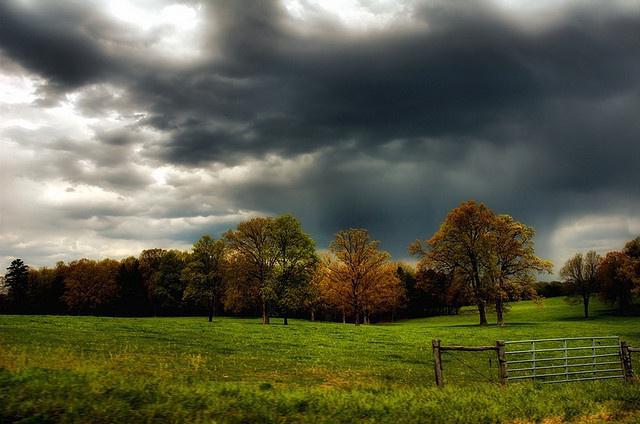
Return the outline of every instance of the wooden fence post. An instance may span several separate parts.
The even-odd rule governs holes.
[[[506,358],[505,341],[496,341],[496,348],[498,360],[499,368],[499,382],[502,384],[506,384],[507,380],[507,369]]]
[[[438,339],[433,339],[432,342],[434,362],[434,368],[436,385],[440,388],[444,387],[443,372],[442,368],[441,353],[440,346],[441,348],[441,341]]]
[[[632,380],[633,376],[632,362],[629,347],[626,341],[620,341],[620,350],[621,360],[623,367],[624,373],[624,377],[626,381]]]

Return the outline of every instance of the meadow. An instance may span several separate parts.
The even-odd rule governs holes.
[[[258,318],[217,318],[212,324],[202,317],[174,318],[125,318],[58,316],[0,316],[0,422],[355,422],[457,422],[464,423],[593,422],[640,422],[640,384],[615,380],[551,385],[512,382],[503,387],[495,383],[497,370],[486,354],[464,354],[443,357],[447,386],[443,389],[435,388],[430,340],[438,337],[443,343],[474,345],[533,338],[616,335],[640,348],[640,318],[613,316],[604,305],[594,303],[592,319],[581,319],[581,305],[570,305],[557,297],[540,303],[522,302],[513,305],[505,327],[479,327],[474,309],[466,309],[458,316],[436,317],[357,327],[349,324],[293,320],[285,327],[276,317],[271,325],[261,325]],[[640,365],[637,360],[633,363],[638,372]]]

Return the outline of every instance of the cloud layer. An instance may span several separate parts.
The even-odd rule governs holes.
[[[0,256],[6,262],[17,255],[38,266],[82,256],[124,256],[148,247],[187,247],[205,231],[217,235],[246,217],[261,214],[295,213],[323,249],[336,231],[348,227],[367,227],[396,258],[405,258],[409,241],[431,236],[450,208],[471,197],[538,228],[539,253],[560,263],[576,250],[613,249],[640,233],[640,143],[640,37],[640,5],[636,2],[542,2],[534,9],[510,2],[415,2],[402,5],[384,1],[332,3],[307,1],[265,2],[222,1],[216,2],[125,1],[44,3],[12,0],[0,3],[0,138],[2,165]]]

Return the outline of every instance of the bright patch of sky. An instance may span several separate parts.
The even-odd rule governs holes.
[[[153,46],[161,55],[182,60],[190,60],[197,59],[200,53],[199,40],[201,35],[202,23],[200,12],[202,8],[200,5],[192,6],[181,4],[173,4],[158,8],[150,8],[141,1],[123,0],[112,0],[108,6],[108,10],[112,16],[141,30],[147,32],[158,30],[159,38]]]

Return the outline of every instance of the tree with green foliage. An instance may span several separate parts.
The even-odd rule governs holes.
[[[6,268],[7,272],[5,275],[5,284],[8,293],[7,295],[11,306],[15,312],[24,312],[26,308],[29,277],[29,268],[20,258],[16,258],[11,262],[10,266]]]
[[[62,298],[65,291],[65,286],[64,277],[61,273],[59,267],[53,268],[42,267],[38,269],[31,269],[29,273],[28,295],[29,311],[32,313],[44,314],[61,313],[66,310],[66,306]]]
[[[258,217],[239,223],[236,230],[229,230],[224,234],[225,241],[229,248],[234,265],[231,269],[234,274],[230,281],[236,281],[240,284],[228,285],[227,290],[236,292],[229,296],[245,303],[243,298],[249,297],[242,294],[249,295],[248,291],[258,296],[261,310],[263,324],[269,324],[272,294],[269,282],[273,275],[276,258],[273,244],[270,239],[271,227],[273,219],[266,217]]]
[[[157,270],[152,274],[151,281],[151,296],[155,305],[162,314],[174,314],[179,313],[182,307],[182,302],[184,289],[181,277],[182,272],[186,264],[187,254],[181,251],[172,249],[167,251],[160,259]]]
[[[137,257],[129,257],[120,261],[116,276],[116,282],[118,289],[115,311],[120,315],[131,316],[136,316],[145,315],[150,312],[149,301],[145,287],[140,262]]]
[[[184,301],[191,301],[199,305],[205,305],[207,309],[209,322],[212,322],[215,315],[216,305],[219,300],[219,296],[222,289],[225,264],[225,244],[223,239],[217,240],[208,235],[204,235],[193,245],[192,252],[187,259],[187,263],[181,274],[181,278],[185,286],[183,296]]]
[[[302,308],[310,290],[310,283],[318,262],[318,258],[315,252],[315,243],[311,237],[304,232],[298,220],[290,215],[283,215],[275,218],[271,223],[270,239],[273,244],[273,252],[275,256],[273,273],[269,283],[275,306],[279,309],[283,316],[284,324],[288,325],[288,316],[291,312]]]
[[[182,306],[183,292],[184,288],[181,279],[181,273],[186,264],[187,253],[177,250],[150,249],[142,251],[139,258],[140,269],[147,293],[154,315],[163,314],[174,314],[179,312]]]
[[[252,296],[257,296],[262,314],[262,322],[267,325],[270,321],[270,315],[275,310],[282,312],[285,324],[288,323],[288,314],[293,310],[301,307],[317,261],[313,240],[303,231],[298,220],[288,214],[276,218],[261,217],[242,222],[236,228],[225,233],[225,240],[228,247],[231,264],[230,283],[227,287],[228,297],[236,306],[249,303]]]
[[[570,299],[577,298],[582,301],[584,309],[584,317],[589,318],[589,308],[590,298],[599,290],[598,267],[602,259],[601,256],[594,251],[588,251],[585,255],[578,253],[566,261],[564,265],[560,271],[560,275],[563,279]]]

